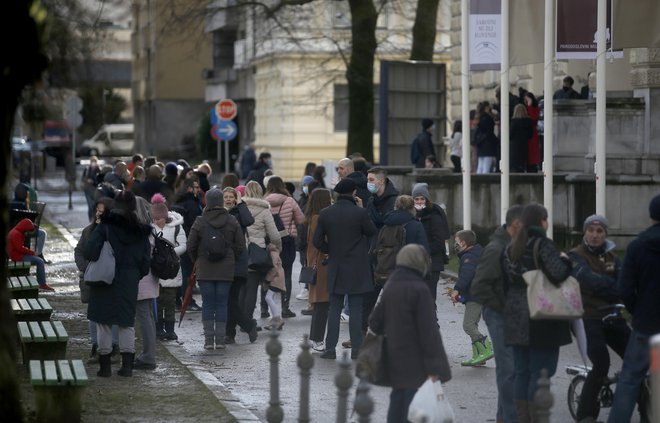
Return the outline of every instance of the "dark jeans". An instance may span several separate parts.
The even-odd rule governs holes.
[[[517,417],[514,405],[514,394],[515,372],[513,348],[504,344],[504,320],[502,314],[488,307],[483,307],[482,313],[491,338],[496,366],[496,381],[498,392],[497,421],[502,421],[508,423],[513,423],[517,422]]]
[[[228,302],[229,311],[226,329],[226,335],[230,337],[235,337],[236,333],[236,325],[240,326],[243,331],[248,332],[252,329],[253,323],[251,315],[249,316],[243,311],[239,297],[242,287],[246,285],[246,278],[240,277],[235,277],[231,285],[229,292],[229,304]]]
[[[260,272],[248,272],[247,281],[240,289],[239,298],[239,303],[244,315],[253,320],[254,311],[256,307],[257,293],[259,286],[264,278],[264,274]]]
[[[310,341],[321,342],[324,340],[328,318],[329,306],[329,302],[318,302],[313,304],[313,310],[311,322],[310,327]]]
[[[390,395],[390,402],[387,417],[387,423],[407,423],[408,421],[407,417],[410,404],[418,389],[416,388],[393,388]]]
[[[450,158],[452,163],[454,167],[453,172],[456,173],[461,173],[461,157],[453,155],[451,155]]]
[[[537,382],[540,377],[542,369],[547,369],[549,379],[555,374],[557,366],[559,354],[559,347],[544,349],[514,346],[515,381],[514,386],[514,399],[519,400],[532,402],[537,388]]]
[[[630,336],[631,330],[623,319],[604,324],[600,319],[583,319],[587,340],[587,353],[592,364],[592,368],[587,377],[583,387],[577,412],[578,421],[587,417],[597,418],[599,407],[597,398],[604,381],[607,377],[610,365],[608,346],[623,359]]]
[[[340,316],[343,306],[344,298],[344,294],[338,295],[334,294],[330,294],[330,303],[328,316],[327,333],[325,344],[326,346],[326,351],[335,351],[339,336],[340,324]],[[349,330],[352,346],[352,351],[356,353],[358,352],[362,342],[362,330],[361,326],[362,320],[363,294],[348,294],[348,300],[350,309]]]
[[[232,283],[231,281],[209,280],[198,280],[199,287],[202,295],[202,321],[212,321],[226,323],[228,316],[228,305],[229,291]]]
[[[431,292],[431,297],[433,301],[434,306],[437,310],[437,290],[438,282],[440,278],[440,270],[436,271],[431,271],[427,277],[427,281],[429,288]]]
[[[282,239],[282,252],[279,254],[282,261],[282,265],[285,275],[285,281],[286,293],[282,295],[282,309],[284,310],[289,308],[289,304],[292,287],[292,267],[296,257],[295,240],[289,236]]]
[[[381,290],[382,290],[382,286],[378,285],[374,285],[374,290],[363,295],[363,306],[361,319],[361,323],[362,331],[366,332],[368,325],[368,320],[370,315],[374,308]],[[351,312],[349,322],[353,320],[354,316],[353,317],[352,306],[348,306],[351,308]]]

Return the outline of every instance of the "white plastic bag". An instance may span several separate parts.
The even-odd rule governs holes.
[[[409,407],[407,419],[412,423],[453,423],[455,419],[453,410],[445,395],[440,381],[434,382],[429,377],[425,382],[417,391]]]

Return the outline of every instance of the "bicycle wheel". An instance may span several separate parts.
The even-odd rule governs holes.
[[[576,375],[571,381],[568,388],[567,399],[568,408],[571,415],[574,420],[577,421],[577,412],[580,400],[580,396],[585,382],[587,378],[581,375]]]

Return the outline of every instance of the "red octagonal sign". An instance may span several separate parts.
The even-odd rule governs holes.
[[[234,101],[230,99],[224,99],[219,101],[216,105],[216,113],[218,117],[222,120],[232,120],[237,114],[237,107]]]

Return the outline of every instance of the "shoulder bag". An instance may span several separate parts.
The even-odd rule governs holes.
[[[579,282],[571,275],[557,286],[550,281],[540,268],[538,261],[538,251],[540,240],[537,240],[534,245],[533,254],[535,265],[537,269],[528,271],[522,275],[527,285],[527,297],[530,316],[531,319],[570,320],[581,318],[583,312],[583,306],[581,296]]]
[[[316,270],[317,272],[316,266],[302,266],[299,278],[299,283],[303,284],[314,285],[316,284]]]
[[[115,259],[114,252],[108,240],[108,230],[106,226],[106,239],[103,244],[99,257],[96,261],[89,262],[84,273],[84,280],[87,285],[111,285],[115,275]]]
[[[368,329],[361,346],[358,355],[356,367],[356,376],[372,384],[382,386],[391,386],[391,384],[387,370],[387,363],[386,340],[385,335],[379,335],[374,333]]]
[[[273,266],[273,264],[270,252],[268,250],[251,241],[248,234],[248,269],[260,272],[268,272]]]

